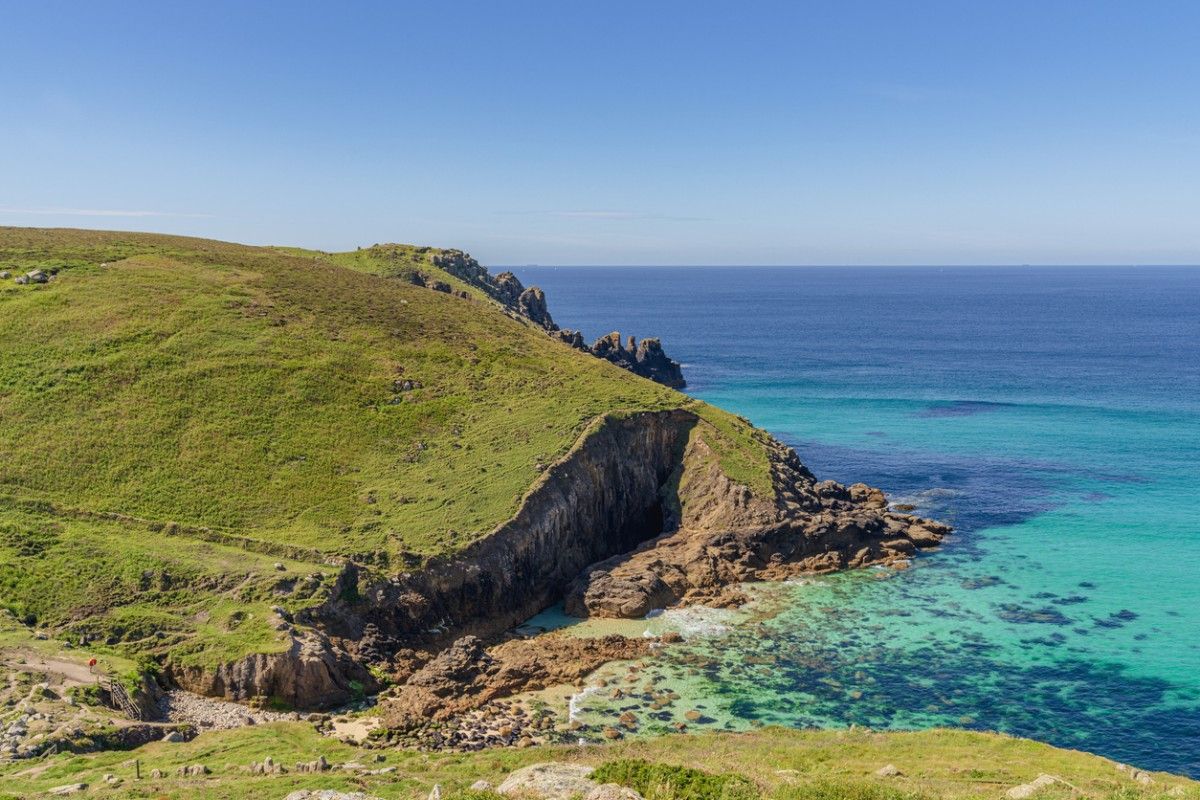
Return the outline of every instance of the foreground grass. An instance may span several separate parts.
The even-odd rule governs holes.
[[[553,759],[605,766],[608,779],[640,787],[650,800],[708,800],[714,787],[726,786],[731,800],[747,796],[786,800],[802,798],[998,798],[1009,788],[1048,772],[1068,783],[1044,790],[1038,797],[1200,797],[1197,783],[1158,773],[1149,787],[1137,783],[1108,759],[998,735],[946,730],[885,734],[862,731],[796,731],[772,728],[743,734],[701,734],[626,741],[602,746],[494,750],[470,754],[419,753],[411,751],[363,751],[316,734],[308,724],[280,724],[207,734],[186,744],[155,743],[130,752],[54,756],[39,766],[26,762],[0,766],[0,797],[26,797],[66,783],[89,783],[88,797],[279,798],[299,788],[330,788],[363,791],[385,798],[424,798],[435,783],[450,793],[481,779],[497,784],[513,768]],[[326,773],[252,777],[245,767],[268,756],[287,766],[322,755],[336,768]],[[372,768],[395,767],[391,774],[358,777],[335,767],[350,760]],[[719,778],[681,781],[662,765],[702,770]],[[181,778],[174,775],[179,766],[205,763],[213,773],[205,778]],[[171,776],[164,779],[133,780],[135,758],[146,776],[155,768]],[[905,775],[883,779],[873,773],[886,764],[895,764]],[[104,774],[118,775],[125,783],[115,787],[103,783]],[[630,769],[630,758],[652,763],[650,769]],[[377,752],[385,754],[382,762],[373,761]]]

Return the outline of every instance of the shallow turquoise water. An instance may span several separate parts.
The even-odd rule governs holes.
[[[949,544],[902,573],[872,570],[761,588],[762,599],[748,615],[715,615],[708,626],[670,612],[646,627],[684,626],[689,643],[666,650],[638,678],[682,695],[670,708],[651,709],[644,698],[594,692],[576,702],[580,718],[601,721],[635,706],[653,729],[666,730],[689,709],[703,710],[705,726],[740,728],[759,723],[906,728],[952,725],[1004,731],[1101,753],[1146,767],[1200,775],[1200,354],[1200,270],[792,270],[638,270],[522,270],[521,278],[544,286],[558,322],[596,336],[614,327],[660,335],[669,353],[682,360],[694,394],[744,415],[791,443],[819,477],[866,481],[958,528]]]

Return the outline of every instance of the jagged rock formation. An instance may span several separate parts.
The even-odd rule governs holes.
[[[682,601],[734,606],[744,599],[732,586],[751,580],[779,580],[801,573],[821,573],[873,564],[904,564],[918,549],[936,546],[950,530],[947,525],[889,510],[884,492],[860,483],[847,488],[833,481],[817,482],[790,448],[772,441],[775,502],[752,494],[723,475],[703,442],[695,442],[684,458],[693,461],[690,486],[680,488],[686,495],[679,528],[640,546],[636,551],[599,562],[581,573],[569,590],[564,605],[572,615],[635,618]]]
[[[617,331],[600,338],[590,347],[586,346],[580,332],[560,329],[548,311],[545,293],[538,287],[525,287],[512,272],[506,271],[493,276],[471,256],[459,250],[444,250],[432,256],[431,263],[484,292],[511,312],[534,323],[570,346],[611,362],[634,373],[673,388],[684,388],[686,384],[680,364],[667,357],[658,338],[645,338],[639,343],[630,335],[627,348]],[[420,273],[416,273],[414,279],[422,285],[448,292],[452,289],[443,282],[437,282]]]
[[[666,355],[658,338],[645,338],[640,343],[632,336],[628,336],[627,345],[623,343],[621,334],[615,331],[599,339],[589,348],[583,344],[582,336],[578,331],[560,330],[558,334],[560,339],[571,346],[607,360],[634,373],[673,388],[684,388],[686,384],[680,364]]]

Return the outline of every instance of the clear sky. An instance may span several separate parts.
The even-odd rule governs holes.
[[[135,229],[339,250],[388,240],[461,247],[490,264],[795,264],[1200,263],[1200,3],[1165,0],[786,2],[487,0],[483,2],[73,2],[0,0],[0,224]]]

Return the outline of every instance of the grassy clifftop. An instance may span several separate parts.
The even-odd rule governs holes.
[[[212,733],[185,744],[154,743],[133,751],[54,757],[33,770],[23,763],[0,767],[0,798],[29,797],[53,787],[80,782],[89,784],[88,796],[113,798],[165,796],[188,799],[247,797],[281,798],[294,790],[338,789],[387,799],[426,798],[434,784],[442,786],[442,796],[462,800],[491,800],[498,796],[466,790],[476,779],[498,784],[511,770],[537,762],[564,761],[605,767],[608,778],[640,790],[648,800],[949,800],[1005,797],[1006,791],[1048,773],[1057,780],[1031,795],[1046,800],[1077,798],[1196,798],[1200,792],[1195,782],[1163,774],[1150,775],[1148,784],[1104,758],[999,735],[949,730],[885,734],[866,731],[798,731],[770,729],[744,734],[697,734],[653,738],[585,748],[549,747],[454,754],[363,750],[317,734],[303,723],[277,724]],[[324,756],[335,768],[327,773],[253,776],[246,767],[268,756],[286,766]],[[178,777],[179,767],[203,763],[212,773],[202,777]],[[347,761],[386,771],[375,776],[336,768]],[[629,760],[650,761],[649,782],[637,780],[638,765]],[[884,778],[876,772],[889,763],[903,774]],[[106,773],[122,780],[116,786],[102,780]],[[143,779],[136,781],[134,759],[139,761]],[[152,770],[159,770],[165,778],[148,778]],[[698,781],[697,769],[712,777]]]
[[[206,632],[189,647],[212,654],[269,651],[275,640],[260,610],[278,599],[280,581],[290,581],[289,603],[316,602],[329,590],[330,563],[350,556],[385,569],[401,569],[476,541],[512,515],[544,466],[563,455],[597,415],[687,407],[700,414],[704,434],[733,478],[769,492],[768,464],[759,436],[743,421],[554,341],[433,265],[434,250],[396,245],[335,254],[141,234],[5,228],[0,230],[0,269],[16,276],[37,268],[56,271],[46,284],[0,282],[0,602],[26,620],[160,651],[151,636],[183,639]],[[468,297],[433,291],[396,279],[417,268],[464,291]]]

